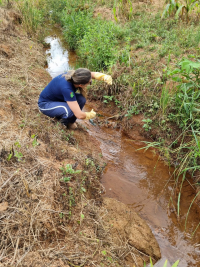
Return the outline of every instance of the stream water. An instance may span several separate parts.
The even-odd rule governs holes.
[[[89,133],[97,138],[100,142],[103,156],[107,159],[108,163],[102,177],[102,183],[105,188],[105,196],[114,198],[128,205],[142,217],[150,226],[160,246],[162,257],[160,261],[154,266],[158,267],[162,267],[167,258],[170,266],[178,259],[180,260],[179,267],[200,267],[200,228],[193,234],[198,225],[200,212],[196,204],[192,204],[188,217],[186,216],[195,194],[190,177],[183,185],[181,197],[180,213],[181,215],[178,221],[173,205],[169,205],[171,195],[174,185],[174,178],[170,177],[174,171],[165,165],[152,150],[144,151],[138,142],[130,139],[119,130],[102,127],[85,122]],[[48,66],[47,71],[51,74],[52,78],[70,69],[75,65],[76,55],[67,51],[67,49],[61,42],[59,38],[62,34],[55,32],[46,38],[46,42],[50,44],[50,49],[46,50]],[[85,111],[90,110],[90,107],[86,105]],[[186,231],[184,226],[187,218]]]

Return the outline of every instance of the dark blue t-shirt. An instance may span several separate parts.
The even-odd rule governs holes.
[[[75,93],[77,89],[73,86],[73,84],[67,81],[63,75],[65,74],[62,74],[58,76],[52,79],[52,80],[44,89],[41,93],[39,98],[38,103],[43,102],[61,102],[72,101],[76,101],[76,98]]]

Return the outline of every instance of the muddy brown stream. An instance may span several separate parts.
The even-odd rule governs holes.
[[[93,125],[88,122],[79,121],[84,123],[88,130],[89,134],[99,140],[103,156],[108,162],[102,177],[102,183],[105,189],[105,196],[114,198],[128,205],[144,219],[151,228],[160,246],[161,250],[162,258],[155,266],[162,267],[167,258],[170,266],[177,260],[180,260],[179,267],[187,267],[185,266],[195,267],[200,266],[200,228],[193,234],[196,228],[199,224],[199,209],[196,204],[192,204],[188,218],[187,213],[191,203],[195,196],[195,192],[192,185],[193,181],[189,178],[183,185],[181,197],[180,212],[180,217],[178,221],[176,214],[176,207],[174,208],[170,201],[170,197],[174,188],[173,168],[170,169],[152,150],[147,150],[146,152],[142,149],[143,145],[136,140],[132,140],[119,130]],[[66,48],[59,39],[60,33],[54,30],[53,34],[45,40],[50,43],[50,47],[47,51],[48,70],[51,76],[54,77],[72,68],[75,64],[76,57],[74,53],[69,53]],[[84,111],[87,111],[91,109],[87,104]],[[187,218],[186,231],[184,226]],[[99,109],[97,112],[102,113]]]

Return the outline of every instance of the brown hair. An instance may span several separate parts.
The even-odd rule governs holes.
[[[82,85],[89,83],[91,79],[91,74],[90,70],[89,70],[85,68],[80,68],[76,70],[71,70],[67,72],[68,73],[64,75],[64,76],[66,80],[73,83],[74,84],[84,84]]]

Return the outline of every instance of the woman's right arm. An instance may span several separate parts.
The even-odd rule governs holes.
[[[86,120],[92,119],[96,116],[96,112],[93,111],[93,109],[89,112],[83,112],[80,108],[77,101],[71,101],[67,102],[67,103],[72,111],[76,117],[76,118],[81,119],[88,119]]]
[[[86,113],[81,110],[77,101],[67,101],[67,103],[69,107],[72,111],[76,117],[76,118],[81,119],[85,119],[86,117]]]

